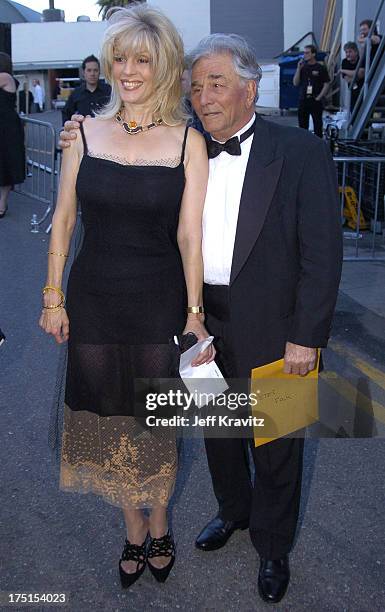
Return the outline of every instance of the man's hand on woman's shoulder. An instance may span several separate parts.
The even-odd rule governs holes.
[[[73,114],[70,121],[66,121],[64,125],[64,129],[60,132],[58,145],[62,150],[71,146],[71,140],[77,139],[77,131],[80,127],[81,122],[86,118],[82,115]]]

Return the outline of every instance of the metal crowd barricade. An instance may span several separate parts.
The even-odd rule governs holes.
[[[60,157],[57,152],[56,145],[56,134],[53,126],[49,123],[26,117],[22,117],[25,134],[26,168],[26,179],[24,183],[17,186],[16,190],[20,193],[28,196],[46,205],[45,212],[32,214],[31,231],[35,233],[39,232],[41,226],[48,221],[48,225],[45,230],[48,234],[51,228],[51,216],[54,209],[56,198],[60,164]]]
[[[349,151],[345,150],[338,142],[338,153],[333,155],[337,169],[341,207],[341,218],[344,225],[344,261],[385,261],[385,152],[370,150],[366,151],[353,143],[349,147]]]

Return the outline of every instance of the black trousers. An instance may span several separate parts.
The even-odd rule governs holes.
[[[229,438],[206,438],[205,443],[209,468],[215,493],[219,507],[219,516],[224,520],[242,520],[249,517],[251,541],[260,555],[270,559],[276,559],[290,552],[294,539],[298,517],[301,489],[303,450],[303,439],[281,439],[255,448],[253,439]],[[236,365],[232,349],[228,287],[204,285],[204,301],[206,313],[206,324],[210,333],[215,336],[215,346],[217,350],[216,361],[226,377],[237,378]],[[254,463],[255,473],[254,482],[251,483],[250,454]]]
[[[314,133],[321,138],[323,137],[323,128],[322,117],[323,107],[322,102],[317,101],[313,98],[306,98],[300,101],[298,111],[298,117],[299,127],[309,130],[309,118],[311,114],[314,126]]]

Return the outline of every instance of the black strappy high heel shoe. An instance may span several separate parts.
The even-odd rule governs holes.
[[[122,588],[127,588],[137,581],[144,571],[146,566],[146,549],[147,535],[146,538],[142,545],[131,544],[126,538],[125,545],[119,563],[119,570]],[[132,573],[128,573],[124,571],[121,565],[121,561],[137,561],[137,567],[136,571]]]
[[[159,557],[163,556],[171,558],[169,563],[164,567],[160,568],[154,567],[148,560],[148,565],[151,572],[158,582],[165,582],[174,564],[175,558],[175,545],[172,537],[169,531],[160,538],[150,538],[150,542],[147,554],[147,560],[155,557]]]

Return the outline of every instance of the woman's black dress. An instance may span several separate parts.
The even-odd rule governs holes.
[[[24,132],[22,122],[15,109],[16,105],[16,93],[8,92],[0,88],[0,186],[10,186],[21,183],[25,180],[25,163]],[[17,86],[18,81],[14,80]]]
[[[63,489],[84,492],[93,491],[115,505],[136,508],[166,505],[172,492],[176,473],[176,450],[175,435],[167,428],[143,428],[140,420],[134,416],[135,380],[139,378],[168,378],[175,375],[177,362],[173,336],[182,332],[185,323],[186,291],[182,263],[176,239],[179,214],[185,181],[183,160],[187,129],[181,154],[177,160],[138,161],[138,165],[129,165],[120,159],[88,152],[83,132],[84,154],[77,177],[77,193],[81,203],[84,238],[81,250],[70,271],[67,293],[67,311],[70,322],[60,485]]]

